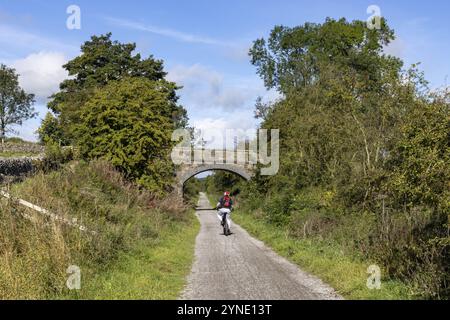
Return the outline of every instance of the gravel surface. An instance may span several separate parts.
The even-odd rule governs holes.
[[[211,206],[205,194],[200,194],[197,215],[201,223],[201,230],[196,240],[195,261],[185,289],[180,298],[186,300],[289,300],[342,299],[334,290],[319,279],[301,270],[295,265],[275,253],[261,242],[253,238],[244,229],[233,223],[231,227],[232,235],[225,237],[215,210],[208,210]]]

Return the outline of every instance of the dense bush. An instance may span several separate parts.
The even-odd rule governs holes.
[[[203,181],[202,181],[195,177],[193,177],[187,181],[183,187],[183,193],[184,201],[189,205],[193,207],[197,206],[198,197],[199,193],[205,190]]]
[[[65,146],[70,144],[68,139],[65,136],[58,119],[52,114],[53,113],[48,112],[42,122],[37,132],[39,136],[39,140],[41,144],[57,144],[60,146]]]
[[[106,159],[122,172],[130,179],[145,187],[156,194],[169,190],[172,181],[174,169],[170,157],[171,143],[171,134],[175,128],[172,119],[172,115],[175,105],[168,99],[172,89],[172,84],[161,81],[152,81],[140,78],[132,78],[111,83],[96,92],[92,98],[82,107],[80,123],[77,129],[81,154],[84,158],[92,159],[99,158]]]
[[[59,169],[64,164],[75,159],[76,155],[74,148],[70,147],[62,147],[55,142],[49,140],[46,146],[45,150],[45,154],[43,158],[35,162],[36,166],[36,169],[46,172]]]

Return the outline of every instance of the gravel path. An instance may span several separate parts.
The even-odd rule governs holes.
[[[343,299],[319,279],[308,274],[275,253],[261,242],[253,238],[244,229],[233,223],[231,227],[232,235],[228,237],[224,236],[218,219],[214,210],[208,210],[211,206],[205,194],[200,194],[197,215],[201,223],[201,230],[196,240],[195,261],[185,289],[180,299],[191,300],[265,300]]]

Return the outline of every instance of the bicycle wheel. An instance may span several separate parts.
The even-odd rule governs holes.
[[[225,226],[225,235],[228,236],[230,235],[230,230],[229,226],[228,221],[226,221]]]

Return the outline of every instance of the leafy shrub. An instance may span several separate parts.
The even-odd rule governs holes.
[[[199,192],[203,191],[204,187],[202,182],[198,179],[195,177],[193,177],[186,182],[184,186],[183,193],[184,199],[190,206],[195,207],[197,204],[198,196]]]
[[[75,158],[74,149],[71,147],[62,147],[58,144],[54,142],[49,141],[46,146],[44,158],[41,160],[36,161],[36,167],[38,170],[42,170],[46,172],[59,169],[62,165],[72,160]]]

